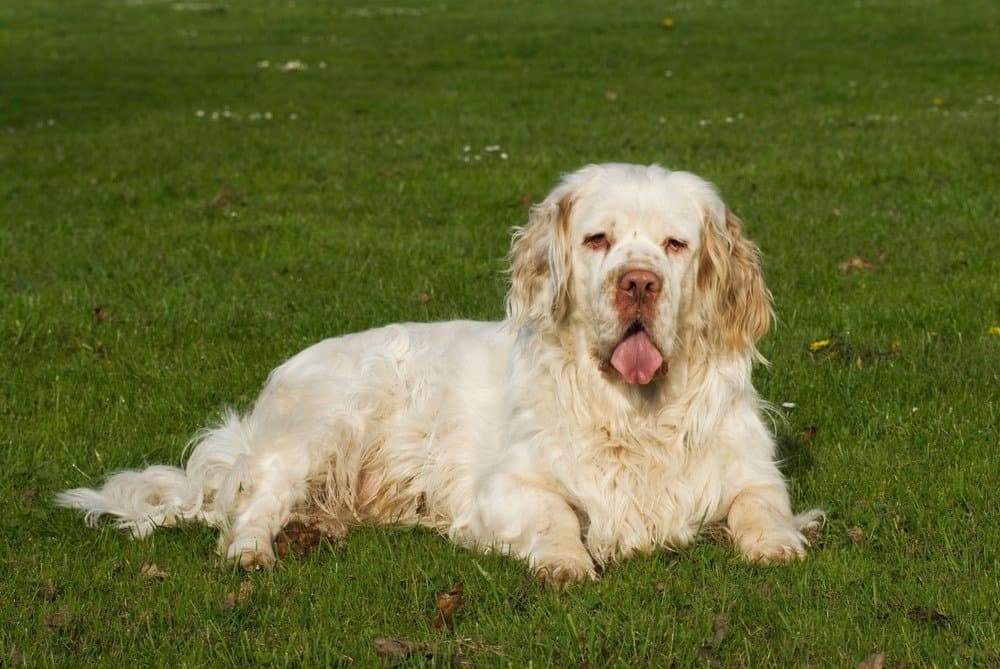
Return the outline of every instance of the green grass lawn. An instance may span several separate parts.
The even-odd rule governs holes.
[[[872,653],[884,653],[886,667],[1000,667],[998,613],[1000,335],[1000,174],[1000,10],[994,1],[736,2],[436,2],[397,0],[388,5],[289,1],[176,4],[157,0],[0,0],[0,614],[0,666],[372,666],[380,661],[374,638],[393,637],[419,645],[406,666],[619,667],[854,667]],[[137,543],[109,529],[94,531],[50,501],[64,487],[95,484],[115,468],[177,461],[189,436],[228,405],[248,408],[271,368],[316,339],[394,321],[501,317],[509,228],[526,220],[525,199],[540,200],[562,172],[598,161],[658,162],[713,179],[760,245],[780,322],[761,347],[774,366],[757,370],[757,386],[772,403],[795,403],[776,424],[796,508],[822,506],[830,517],[808,561],[782,568],[750,567],[719,541],[635,559],[611,568],[599,582],[559,592],[539,588],[516,561],[468,553],[423,530],[360,529],[343,545],[282,561],[275,572],[246,575],[220,566],[209,529],[185,526]],[[451,630],[432,627],[436,597],[462,581],[465,600]],[[842,271],[855,256],[871,265]],[[167,572],[151,578],[142,564]]]

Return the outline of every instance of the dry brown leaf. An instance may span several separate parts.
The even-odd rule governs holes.
[[[318,528],[296,521],[292,521],[285,526],[276,538],[274,544],[276,553],[280,557],[287,557],[291,555],[306,555],[317,549],[327,538]]]
[[[888,255],[886,251],[880,251],[877,261],[869,261],[860,256],[854,256],[838,264],[839,269],[844,272],[854,270],[871,271],[878,270],[884,263]]]
[[[253,593],[254,587],[252,581],[242,581],[237,593],[227,593],[224,598],[222,606],[223,610],[231,610],[239,603],[246,601]]]
[[[708,645],[703,645],[699,650],[698,654],[699,660],[711,667],[715,667],[719,666],[720,662],[718,654],[714,648]]]
[[[420,292],[417,297],[418,301],[423,304],[427,304],[432,300],[432,296],[426,292]]]
[[[520,201],[521,205],[526,209],[531,207],[533,203],[533,195],[529,192],[526,191],[521,194]]]
[[[865,535],[863,529],[857,526],[852,526],[847,531],[847,535],[855,546],[862,546],[865,541]]]
[[[661,580],[656,582],[654,586],[657,592],[661,593],[665,591],[666,587],[666,583]]]
[[[50,632],[56,632],[67,628],[71,626],[73,622],[73,616],[69,610],[68,606],[64,605],[53,611],[45,613],[43,617],[43,622],[46,628]]]
[[[22,505],[29,507],[33,505],[38,492],[37,486],[31,485],[24,489],[21,494],[20,498]]]
[[[113,314],[102,307],[99,306],[94,308],[94,313],[97,323],[102,323],[113,319]]]
[[[233,189],[225,188],[218,192],[215,196],[209,203],[208,207],[215,209],[222,209],[231,205],[243,203],[243,195],[239,192]]]
[[[438,596],[436,604],[436,612],[432,625],[436,630],[445,627],[452,630],[454,623],[454,614],[462,607],[463,601],[463,583],[459,582],[448,592]]]
[[[715,618],[713,626],[713,635],[710,642],[713,646],[717,646],[723,641],[727,634],[728,630],[728,615],[725,613],[720,613]]]
[[[426,645],[403,639],[392,637],[374,637],[373,642],[376,653],[380,659],[386,662],[390,662],[405,659],[415,654],[429,655]]]
[[[886,657],[884,653],[871,652],[864,660],[857,664],[855,669],[883,669]]]
[[[146,578],[160,580],[166,579],[169,573],[154,563],[143,562],[140,566],[139,573]]]
[[[50,581],[44,586],[39,588],[36,592],[38,598],[44,601],[50,602],[55,600],[59,596],[61,589]]]
[[[942,623],[947,622],[951,619],[948,615],[938,610],[928,607],[919,606],[911,608],[907,612],[907,617],[917,622],[934,623]]]
[[[804,427],[799,436],[801,443],[806,444],[812,443],[815,439],[818,433],[818,427],[812,425]]]
[[[26,666],[26,663],[23,652],[17,648],[12,648],[8,657],[8,666],[13,667],[17,667]]]

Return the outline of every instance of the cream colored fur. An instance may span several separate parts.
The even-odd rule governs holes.
[[[303,518],[337,534],[358,523],[402,523],[428,526],[471,548],[502,551],[524,559],[542,577],[558,585],[596,577],[599,568],[637,552],[688,544],[706,524],[724,522],[738,549],[751,561],[779,561],[804,555],[807,542],[801,531],[818,520],[818,511],[793,515],[784,481],[774,461],[774,440],[761,419],[762,403],[751,383],[751,363],[759,357],[754,345],[771,323],[770,301],[760,273],[757,248],[742,237],[742,224],[728,211],[710,184],[691,174],[642,165],[592,165],[566,177],[514,236],[507,320],[497,323],[457,322],[395,325],[327,340],[300,352],[275,370],[249,415],[231,414],[197,436],[185,469],[161,466],[113,474],[100,490],[78,489],[61,493],[58,504],[83,510],[91,524],[104,514],[137,537],[178,521],[201,521],[221,529],[219,552],[248,569],[274,563],[273,538],[291,518]],[[666,363],[647,385],[628,385],[607,361],[638,321]],[[662,282],[640,319],[632,318],[619,281],[625,271],[650,272]],[[603,234],[607,247],[592,241]]]

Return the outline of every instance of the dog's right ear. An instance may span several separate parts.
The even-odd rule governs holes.
[[[517,330],[528,324],[542,327],[559,323],[567,312],[571,264],[571,250],[568,240],[575,188],[565,182],[541,203],[532,207],[527,225],[515,228],[510,253],[511,283],[506,302],[507,317]]]

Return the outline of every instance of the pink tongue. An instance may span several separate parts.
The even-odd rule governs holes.
[[[650,382],[659,369],[663,362],[662,356],[654,345],[645,331],[639,331],[622,341],[613,352],[610,362],[627,383],[644,385]]]

